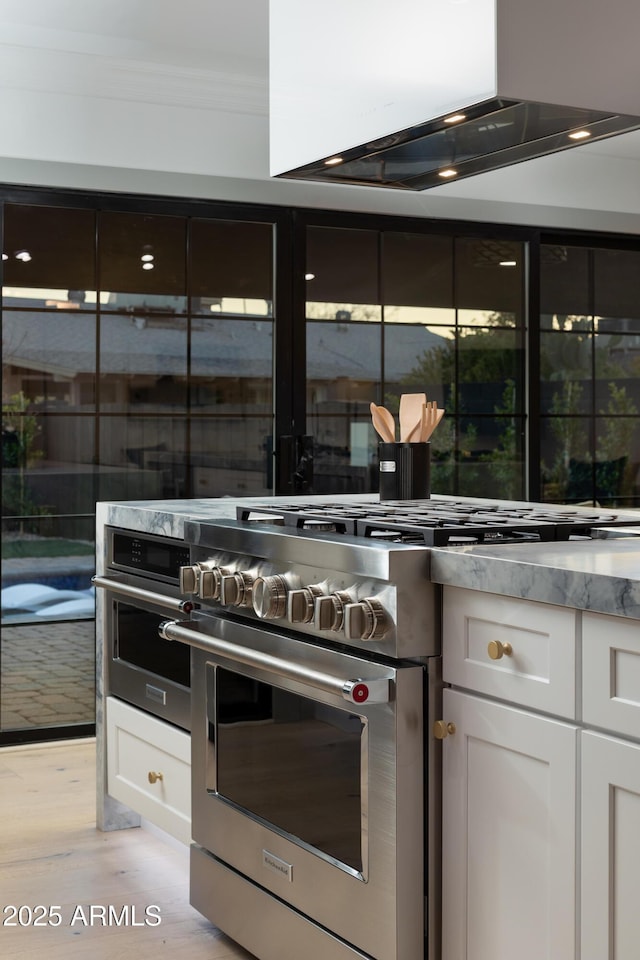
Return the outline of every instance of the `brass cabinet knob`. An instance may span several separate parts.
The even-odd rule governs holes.
[[[488,655],[493,660],[498,660],[505,656],[511,656],[513,651],[511,643],[494,640],[489,642],[488,647]]]
[[[455,723],[451,722],[446,722],[443,720],[436,720],[433,729],[433,734],[436,739],[443,740],[449,735],[453,735],[456,731]]]
[[[149,771],[148,774],[148,780],[150,784],[154,784],[158,781],[163,781],[163,775],[161,772]]]

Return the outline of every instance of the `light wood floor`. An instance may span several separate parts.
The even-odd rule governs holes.
[[[222,934],[191,907],[188,901],[188,852],[140,828],[101,834],[95,827],[95,742],[76,741],[52,745],[0,749],[0,957],[4,960],[68,960],[120,960],[128,955],[136,960],[161,957],[184,960],[252,960],[252,956]],[[62,921],[54,927],[41,915],[40,926],[34,924],[35,907],[57,908]],[[106,917],[128,918],[126,926],[102,925],[102,906]],[[144,923],[159,913],[162,922],[154,926]],[[13,913],[10,907],[25,907],[9,926]],[[152,904],[160,910],[145,912]],[[91,926],[91,905],[94,909],[94,922]]]

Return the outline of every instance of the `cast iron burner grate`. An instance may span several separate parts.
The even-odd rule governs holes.
[[[621,518],[615,513],[593,512],[562,507],[508,506],[477,501],[437,501],[433,500],[362,502],[354,504],[294,502],[249,508],[237,506],[237,519],[244,522],[269,522],[313,532],[325,531],[385,541],[423,544],[427,546],[457,546],[473,543],[493,544],[523,542],[562,541],[577,537],[590,537],[597,527],[630,526],[629,518]]]

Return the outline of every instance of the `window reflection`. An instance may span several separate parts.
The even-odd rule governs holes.
[[[57,410],[95,412],[96,319],[88,314],[58,313],[54,316],[44,311],[18,312],[4,308],[3,315],[3,395],[7,398],[21,396],[37,410]]]
[[[102,309],[128,313],[133,317],[145,318],[155,314],[168,315],[186,312],[186,275],[185,270],[186,220],[182,218],[136,213],[102,212],[99,216],[99,268],[100,290],[109,292],[106,301],[102,301]]]
[[[233,417],[248,415],[266,415],[271,412],[272,404],[273,323],[271,319],[242,319],[196,317],[192,325],[191,348],[191,410]]]
[[[190,250],[191,260],[190,274],[191,294],[191,308],[193,313],[239,314],[250,316],[271,316],[273,312],[273,226],[268,223],[253,223],[223,220],[206,220],[196,219],[191,222]]]
[[[186,318],[167,315],[160,319],[155,315],[148,317],[140,315],[130,316],[108,315],[101,320],[100,379],[100,408],[102,412],[125,411],[134,407],[137,411],[160,412],[164,410],[179,408],[186,413],[187,335]]]
[[[232,415],[223,409],[217,417],[194,417],[191,422],[191,455],[193,496],[199,497],[236,496],[266,496],[272,491],[272,423],[270,417],[262,416]]]
[[[58,308],[58,303],[64,303],[68,308],[75,309],[85,302],[87,293],[92,293],[95,301],[95,212],[88,210],[7,203],[4,208],[3,254],[3,296],[23,301],[25,306],[33,306]]]

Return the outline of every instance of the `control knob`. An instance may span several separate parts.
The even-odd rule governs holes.
[[[382,639],[387,627],[387,615],[380,601],[375,598],[366,598],[359,602],[346,604],[344,610],[344,631],[346,639],[368,641]]]
[[[280,575],[271,575],[264,577],[257,577],[253,583],[252,598],[253,609],[258,617],[262,619],[279,619],[284,617],[286,613],[288,586],[284,577]]]
[[[201,599],[207,599],[220,600],[220,594],[222,578],[232,572],[227,568],[214,565],[201,571],[199,587],[199,595]]]
[[[314,616],[314,604],[316,599],[322,595],[322,588],[316,585],[312,585],[299,589],[292,590],[288,593],[287,604],[287,619],[292,623],[307,623],[313,620]]]
[[[198,594],[200,589],[201,579],[203,574],[208,572],[215,567],[215,561],[203,561],[194,563],[193,565],[181,566],[179,572],[179,588],[181,594]]]
[[[314,615],[314,625],[317,630],[327,630],[338,631],[343,627],[345,605],[351,603],[353,598],[346,591],[335,591],[332,595],[320,596],[315,600]]]
[[[246,607],[251,606],[252,600],[252,592],[254,580],[253,576],[247,573],[240,572],[230,574],[222,575],[220,586],[220,602],[226,606],[239,606]]]

